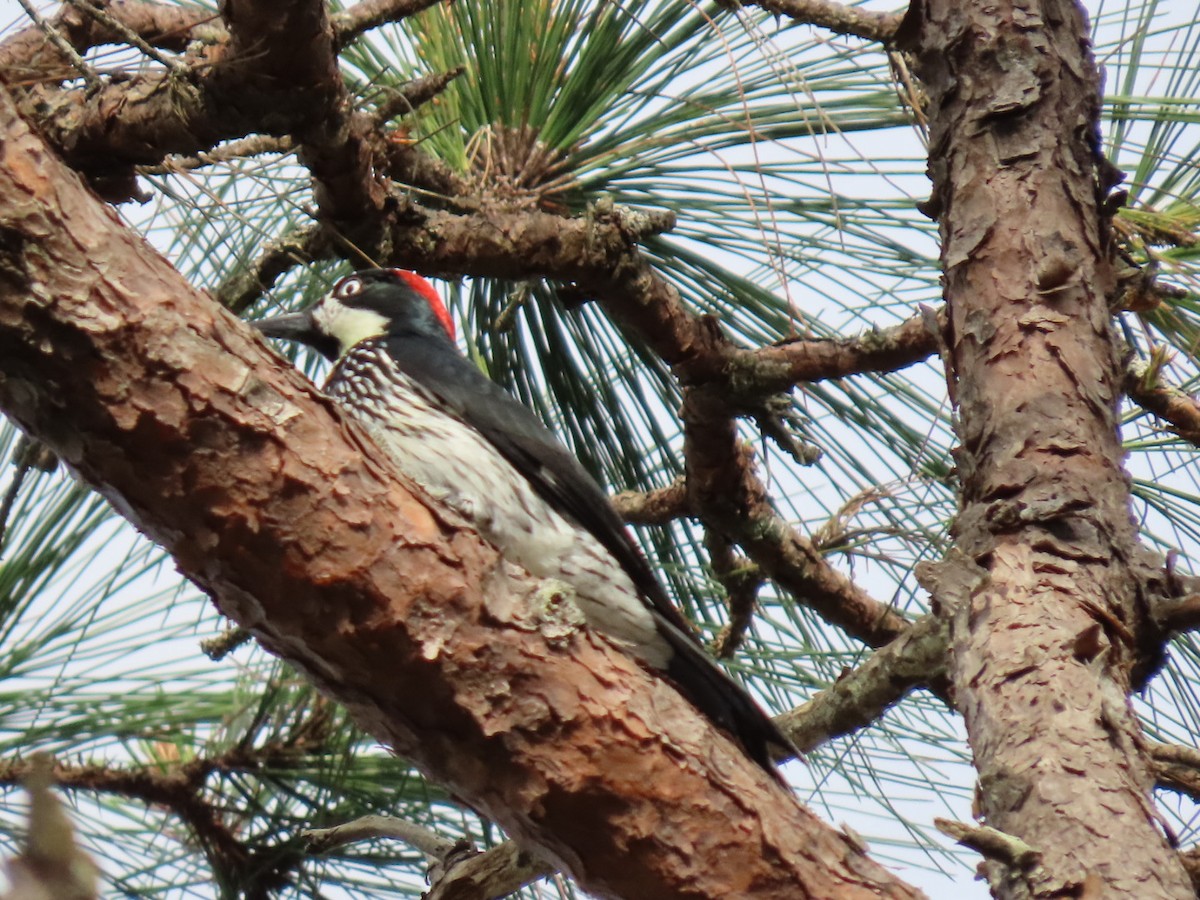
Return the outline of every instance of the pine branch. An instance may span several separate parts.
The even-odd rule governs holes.
[[[300,376],[226,311],[189,287],[143,240],[130,234],[33,133],[0,91],[0,129],[7,165],[0,170],[0,227],[5,231],[0,286],[0,408],[106,492],[235,622],[252,627],[265,646],[295,664],[380,739],[509,831],[567,861],[585,891],[675,896],[684,890],[729,895],[729,884],[755,886],[746,897],[830,893],[832,883],[846,896],[917,895],[820,823],[668,686],[595,634],[562,628],[535,581],[506,563],[450,512],[406,487],[365,430],[343,417]],[[643,841],[640,822],[656,821],[654,843]],[[97,362],[81,378],[79,354]],[[698,855],[707,862],[701,875],[689,861]],[[729,824],[717,833],[710,822],[719,815]],[[148,426],[156,440],[139,439]]]
[[[891,42],[899,27],[903,16],[899,13],[882,13],[828,0],[746,0],[745,5],[758,6],[777,16],[786,16],[802,24],[807,24],[826,29],[836,34],[850,35],[886,44]]]

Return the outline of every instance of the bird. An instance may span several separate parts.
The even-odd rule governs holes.
[[[771,756],[794,756],[794,747],[757,702],[716,664],[667,595],[603,489],[578,460],[530,409],[501,388],[458,350],[453,320],[431,283],[409,270],[380,268],[359,271],[338,280],[328,294],[303,311],[261,319],[253,323],[264,336],[305,344],[334,362],[323,391],[367,427],[405,475],[460,514],[507,559],[539,578],[557,580],[571,587],[586,623],[673,685],[702,714],[736,740],[748,757],[780,781]]]

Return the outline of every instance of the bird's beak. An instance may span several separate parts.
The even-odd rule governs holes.
[[[296,341],[308,344],[316,335],[316,331],[311,313],[306,311],[260,319],[251,323],[257,330],[268,337]]]
[[[336,359],[338,354],[338,348],[336,340],[323,334],[317,329],[311,311],[305,311],[256,320],[250,323],[261,333],[267,337],[298,342],[313,348],[331,360]]]

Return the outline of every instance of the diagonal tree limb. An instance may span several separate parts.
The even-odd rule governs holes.
[[[463,523],[405,485],[370,439],[233,317],[189,286],[139,238],[132,235],[18,118],[13,103],[0,91],[0,134],[5,146],[0,195],[0,409],[49,446],[174,556],[182,572],[210,593],[221,609],[345,705],[365,728],[538,852],[565,865],[586,891],[671,898],[702,893],[760,897],[917,895],[817,820],[689,707],[674,690],[560,612],[568,600],[506,564]],[[643,840],[645,821],[655,822],[654,842]],[[686,860],[705,858],[703,874]]]

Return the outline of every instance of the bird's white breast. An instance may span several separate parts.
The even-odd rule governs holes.
[[[356,348],[340,362],[325,390],[367,424],[404,473],[472,522],[475,528],[509,560],[538,577],[558,579],[575,588],[577,602],[591,626],[618,640],[651,666],[663,668],[673,652],[658,633],[654,620],[624,569],[589,531],[567,520],[537,494],[530,483],[481,434],[444,409],[439,401],[400,371],[382,347],[370,344]]]

